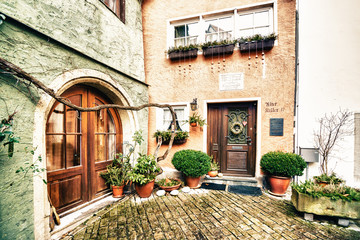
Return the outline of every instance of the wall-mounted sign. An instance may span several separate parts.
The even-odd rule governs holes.
[[[283,136],[283,131],[284,119],[282,118],[271,118],[270,121],[270,136]]]
[[[219,77],[219,90],[222,91],[241,90],[244,88],[244,73],[228,73],[224,74],[220,74]]]

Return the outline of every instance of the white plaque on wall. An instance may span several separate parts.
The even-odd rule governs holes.
[[[241,90],[244,88],[244,73],[227,73],[225,74],[219,74],[219,90],[222,91]]]

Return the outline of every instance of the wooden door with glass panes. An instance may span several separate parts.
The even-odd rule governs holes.
[[[100,173],[106,171],[106,166],[112,162],[116,152],[120,152],[122,145],[121,141],[122,137],[122,133],[121,122],[118,113],[112,109],[105,109],[95,112],[79,112],[59,103],[55,103],[51,110],[47,123],[46,129],[47,173],[49,195],[53,204],[60,213],[78,205],[94,199],[102,195],[107,192],[107,187],[104,181],[100,176]],[[95,89],[87,86],[75,86],[63,93],[61,96],[67,99],[73,104],[84,107],[90,107],[112,103],[105,96]]]
[[[208,117],[207,121],[208,137],[207,144],[208,154],[213,156],[214,160],[220,164],[221,172],[227,175],[231,175],[249,177],[255,176],[256,143],[256,102],[244,102],[242,103],[234,103],[212,104],[208,104]]]

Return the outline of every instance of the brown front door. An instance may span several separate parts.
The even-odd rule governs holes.
[[[106,109],[96,112],[86,112],[80,113],[62,104],[55,103],[48,118],[46,130],[46,139],[48,192],[52,202],[59,212],[63,212],[73,207],[91,200],[106,193],[107,189],[104,180],[100,177],[99,173],[105,171],[107,165],[111,163],[116,152],[120,152],[122,145],[121,141],[122,135],[121,122],[117,112],[112,109]],[[111,103],[105,96],[95,89],[90,87],[81,85],[73,87],[62,94],[62,96],[78,106],[89,107]]]
[[[216,161],[220,163],[221,172],[227,175],[231,175],[249,177],[255,176],[256,142],[256,102],[243,102],[241,103],[233,103],[211,104],[208,105],[208,117],[207,115],[208,129],[207,133],[208,137],[207,144],[208,154],[213,156]]]

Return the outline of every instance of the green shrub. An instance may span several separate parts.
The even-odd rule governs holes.
[[[192,150],[182,150],[175,153],[172,160],[172,163],[177,170],[181,171],[184,175],[192,177],[198,177],[206,174],[210,169],[211,158],[205,153],[200,151]]]
[[[139,159],[138,157],[137,162],[133,169],[129,174],[129,178],[131,181],[140,185],[144,185],[155,179],[156,176],[160,169],[157,165],[156,161],[154,157],[150,155],[140,154]]]
[[[342,183],[345,181],[343,179],[339,178],[335,175],[335,173],[330,174],[332,175],[328,175],[324,173],[319,176],[316,176],[312,177],[318,182],[325,182],[331,184],[336,184],[334,185]]]
[[[296,154],[292,153],[286,153],[277,151],[275,152],[269,152],[263,155],[260,162],[261,169],[266,173],[270,175],[276,176],[291,177],[297,175],[301,176],[303,173],[303,171],[306,167],[306,163],[302,157]]]

